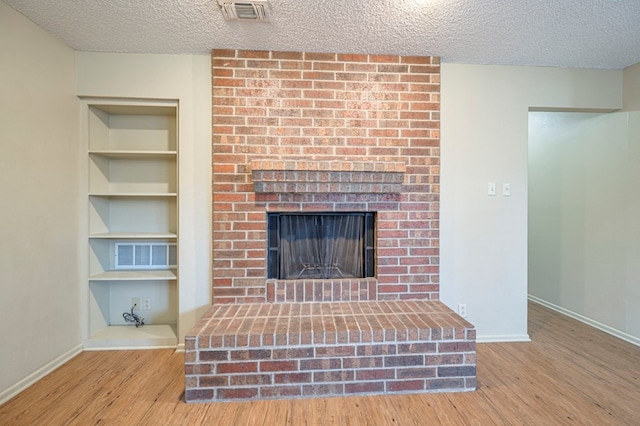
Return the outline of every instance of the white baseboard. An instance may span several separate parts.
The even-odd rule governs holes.
[[[138,346],[116,345],[112,346],[106,345],[99,346],[85,346],[83,350],[88,352],[97,351],[119,351],[142,350],[151,350],[172,349],[176,349],[176,345],[156,345]]]
[[[491,343],[514,342],[530,342],[530,338],[528,334],[522,335],[484,335],[477,336],[476,341],[478,343]]]
[[[547,308],[577,320],[613,336],[640,347],[640,338],[636,337],[624,332],[599,322],[567,309],[544,300],[532,295],[528,295],[528,299],[533,302],[541,305]]]
[[[7,389],[0,392],[0,406],[30,386],[58,368],[59,367],[83,351],[82,345],[80,344],[50,362],[18,382]]]

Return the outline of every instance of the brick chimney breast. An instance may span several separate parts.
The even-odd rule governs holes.
[[[269,300],[293,300],[308,294],[321,294],[323,302],[335,298],[344,300],[439,299],[440,61],[438,57],[321,53],[255,51],[216,49],[212,51],[213,105],[213,303],[263,303]],[[266,280],[266,216],[268,212],[376,212],[376,273],[374,278],[341,282],[312,283]]]

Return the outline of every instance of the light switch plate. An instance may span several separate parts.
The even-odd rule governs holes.
[[[496,183],[494,182],[489,182],[488,185],[488,195],[491,196],[495,196],[496,194]]]

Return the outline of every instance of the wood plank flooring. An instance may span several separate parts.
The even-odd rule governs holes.
[[[640,425],[640,348],[625,342],[536,304],[529,303],[529,331],[532,343],[479,344],[477,349],[479,389],[475,392],[462,393],[328,398],[201,404],[184,404],[183,355],[169,350],[84,352],[0,407],[0,425],[201,425],[521,425]]]

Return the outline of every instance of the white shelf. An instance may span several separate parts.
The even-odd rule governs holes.
[[[105,194],[123,193],[127,194],[150,193],[170,194],[176,192],[176,185],[177,181],[176,170],[177,164],[176,155],[167,155],[165,151],[158,150],[148,151],[134,150],[127,154],[124,150],[111,150],[107,149],[99,151],[105,154],[89,154],[89,193]]]
[[[124,198],[141,197],[150,198],[154,197],[161,198],[167,198],[176,197],[178,193],[172,192],[163,193],[157,192],[141,192],[137,193],[131,192],[115,192],[111,193],[107,192],[103,192],[99,193],[89,193],[89,196],[93,197],[110,198],[116,198],[120,197]]]
[[[169,347],[174,348],[177,344],[177,335],[175,325],[171,324],[157,325],[145,325],[140,327],[130,326],[108,326],[93,334],[84,344],[85,349],[124,349],[147,348],[160,348]]]
[[[117,197],[105,197],[91,196],[89,208],[89,233],[90,237],[109,238],[121,237],[126,238],[145,238],[149,237],[170,238],[175,238],[177,233],[177,197],[151,197],[139,196]]]
[[[177,235],[174,233],[146,232],[108,232],[104,233],[99,233],[91,234],[88,238],[95,239],[117,239],[121,240],[154,239],[168,239],[173,240],[177,238]]]
[[[176,269],[169,269],[167,270],[129,270],[107,271],[96,274],[89,277],[89,281],[136,281],[159,280],[166,280],[173,281],[177,280]]]
[[[165,105],[155,105],[159,102],[153,101],[154,105],[150,105],[146,102],[127,102],[126,105],[118,102],[117,100],[113,102],[92,104],[91,108],[95,110],[99,110],[112,115],[118,115],[139,116],[143,115],[156,116],[162,116],[175,117],[176,113],[176,107],[173,105],[163,106]]]
[[[147,159],[158,159],[175,157],[177,155],[177,151],[154,151],[132,150],[94,150],[89,152],[90,155],[108,158],[119,159],[134,159],[138,158]]]
[[[123,151],[127,150],[140,151],[175,151],[177,146],[177,106],[107,105],[94,105],[89,107],[89,151]]]

